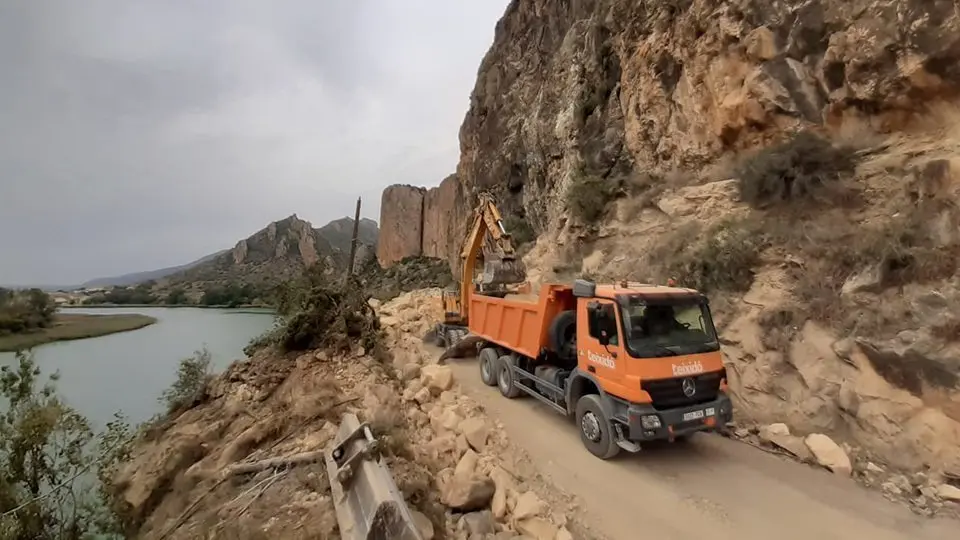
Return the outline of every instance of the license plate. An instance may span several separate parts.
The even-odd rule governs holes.
[[[682,417],[683,421],[688,421],[692,420],[701,419],[705,417],[713,417],[715,414],[715,409],[711,407],[703,410],[692,411],[684,414]]]

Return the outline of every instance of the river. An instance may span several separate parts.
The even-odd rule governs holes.
[[[274,315],[265,311],[229,310],[189,308],[77,308],[66,311],[72,313],[106,314],[137,313],[155,317],[158,322],[142,329],[88,339],[47,344],[34,349],[34,357],[44,376],[59,370],[60,378],[56,384],[61,396],[89,420],[96,429],[102,427],[120,409],[134,424],[148,419],[162,409],[156,398],[174,382],[180,359],[191,356],[195,351],[205,347],[210,351],[215,370],[220,372],[234,360],[246,358],[242,350],[251,340],[271,327]],[[14,353],[0,353],[0,365],[15,365]]]

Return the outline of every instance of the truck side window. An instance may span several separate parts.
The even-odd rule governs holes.
[[[601,304],[595,316],[590,318],[589,333],[591,337],[599,339],[602,331],[605,331],[609,339],[609,345],[618,345],[618,337],[615,308],[613,304]]]

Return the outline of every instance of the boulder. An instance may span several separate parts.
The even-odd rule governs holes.
[[[474,475],[479,458],[478,454],[477,454],[471,450],[467,450],[462,456],[454,470],[454,477],[468,478]]]
[[[537,517],[532,517],[517,522],[516,527],[517,531],[534,540],[555,540],[559,529],[556,525],[544,519]]]
[[[472,448],[478,452],[483,452],[486,446],[488,436],[490,431],[488,423],[484,419],[477,417],[466,419],[461,425],[461,431]]]
[[[778,436],[789,436],[790,432],[789,427],[783,423],[774,423],[776,424],[767,425],[760,428],[758,435],[761,440],[772,443],[772,438]]]
[[[491,513],[488,509],[481,511],[468,513],[462,516],[459,527],[469,535],[487,535],[495,533],[495,522]]]
[[[943,484],[936,487],[936,495],[942,500],[960,503],[960,488],[947,484]]]
[[[420,376],[421,369],[419,365],[414,363],[408,363],[401,368],[400,376],[400,380],[403,382],[410,381],[416,379]]]
[[[467,478],[455,476],[441,488],[441,502],[449,508],[463,512],[481,510],[487,508],[495,492],[495,484],[491,479],[474,476]]]
[[[813,455],[817,463],[827,468],[837,474],[848,476],[852,475],[852,465],[849,458],[842,448],[826,435],[816,433],[807,436],[804,440],[807,447]]]
[[[513,512],[513,518],[517,521],[542,515],[546,507],[545,503],[532,491],[527,491],[518,498],[516,506]]]
[[[442,392],[452,388],[454,379],[453,372],[449,366],[439,365],[428,365],[421,368],[421,380],[426,388],[430,389],[431,393],[439,396]]]
[[[423,540],[431,540],[434,538],[435,532],[433,524],[427,516],[420,512],[415,510],[411,510],[411,514],[414,524],[418,529]]]

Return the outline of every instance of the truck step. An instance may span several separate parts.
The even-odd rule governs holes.
[[[614,421],[615,427],[614,425],[617,440],[616,442],[619,447],[624,450],[631,453],[637,453],[641,451],[641,447],[638,443],[627,440],[623,434],[622,426]]]

